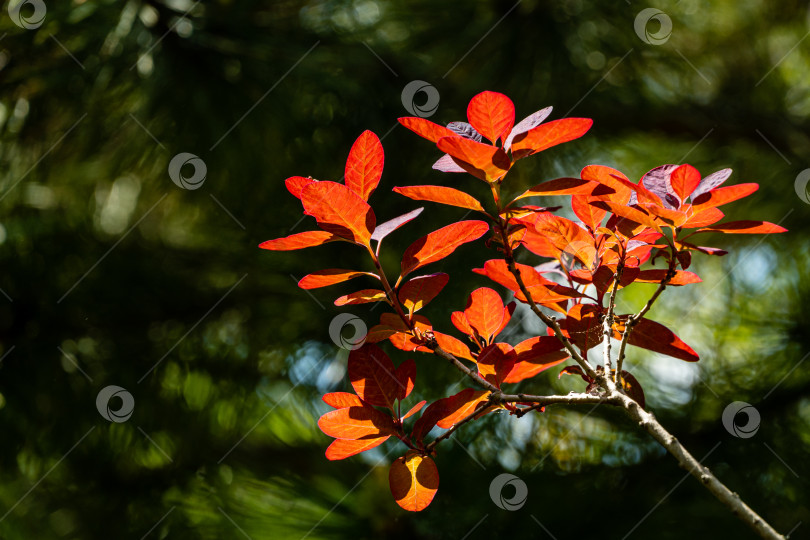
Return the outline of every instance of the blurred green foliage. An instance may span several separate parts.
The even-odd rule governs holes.
[[[401,511],[388,495],[386,463],[404,449],[390,442],[368,455],[330,464],[322,455],[329,439],[316,429],[321,393],[344,388],[345,355],[328,338],[333,299],[350,287],[304,292],[294,285],[303,274],[325,267],[357,268],[360,253],[334,244],[286,255],[256,249],[261,241],[314,227],[282,185],[291,174],[338,180],[352,140],[366,128],[384,137],[387,170],[372,202],[381,221],[415,208],[414,202],[387,192],[397,184],[446,183],[484,194],[485,186],[473,178],[431,171],[437,150],[397,125],[403,86],[416,79],[432,83],[442,96],[435,122],[462,120],[469,97],[484,89],[504,92],[516,102],[519,117],[554,104],[553,117],[590,116],[596,124],[586,137],[521,162],[504,188],[511,193],[593,163],[615,166],[634,178],[658,164],[688,161],[706,173],[728,166],[736,170],[731,182],[760,182],[758,194],[732,205],[729,217],[779,221],[791,231],[776,238],[707,238],[732,250],[724,259],[695,261],[704,283],[668,292],[652,316],[671,326],[703,356],[698,366],[635,352],[628,363],[643,385],[652,411],[700,458],[716,447],[705,463],[779,530],[810,538],[810,407],[807,353],[810,349],[810,252],[806,238],[809,207],[794,192],[794,179],[806,167],[810,138],[810,47],[806,2],[666,1],[659,6],[674,22],[668,42],[648,45],[633,30],[640,6],[626,2],[315,0],[73,0],[50,2],[40,28],[23,30],[4,12],[0,18],[0,371],[0,538],[480,538],[508,534],[530,537],[677,538],[751,537],[747,529],[690,478],[655,444],[615,411],[557,407],[522,420],[493,414],[439,449],[441,488],[431,508],[415,516]],[[468,291],[487,282],[468,270],[492,255],[483,245],[471,245],[431,268],[451,274],[451,284],[427,311],[434,323],[447,331],[449,311],[462,308]],[[420,218],[388,239],[383,262],[394,269],[408,241],[464,215],[430,205]],[[458,375],[428,356],[419,356],[416,401],[461,390]],[[505,469],[528,484],[529,502],[517,513],[498,509],[489,498],[489,482]],[[761,413],[761,428],[752,439],[733,438],[719,422],[724,406],[735,400],[751,402]],[[136,400],[133,416],[124,423],[108,423],[95,408],[96,395],[109,384],[126,388]],[[201,156],[208,176],[198,190],[180,190],[167,175],[168,160],[181,151]],[[548,373],[520,387],[538,392],[579,390],[578,381]],[[651,289],[638,284],[627,290],[619,309],[639,308]],[[543,330],[520,310],[510,340]],[[380,312],[352,308],[371,325]]]

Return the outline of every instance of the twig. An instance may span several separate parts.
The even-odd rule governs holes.
[[[447,431],[432,441],[432,442],[425,446],[425,451],[429,454],[435,447],[435,446],[444,440],[448,439],[455,431],[475,418],[487,413],[489,408],[495,407],[495,404],[489,404],[484,407],[475,411],[454,425]]]

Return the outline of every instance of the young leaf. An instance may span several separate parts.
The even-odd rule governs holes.
[[[455,134],[478,142],[482,141],[483,137],[470,123],[455,121],[447,124],[447,128]]]
[[[459,173],[463,173],[467,171],[458,165],[456,161],[449,154],[445,154],[440,158],[432,165],[432,169],[437,170],[442,172]]]
[[[305,186],[313,182],[318,181],[310,177],[293,176],[285,180],[285,185],[289,192],[294,196],[300,200],[301,196],[301,192]]]
[[[453,131],[443,126],[437,124],[426,119],[417,117],[405,117],[398,118],[398,122],[405,127],[426,139],[432,142],[437,143],[440,138],[450,136],[456,135]]]
[[[421,309],[439,294],[449,281],[449,276],[443,272],[429,275],[415,277],[399,287],[398,294],[398,299],[408,311],[409,313],[413,313]]]
[[[397,399],[401,401],[407,398],[413,390],[415,384],[416,370],[416,365],[413,359],[409,359],[404,362],[396,369],[395,373],[399,388],[397,395]]]
[[[296,250],[320,245],[342,239],[327,231],[307,231],[298,233],[285,237],[266,241],[260,244],[258,248],[279,251],[285,251]]]
[[[472,175],[487,182],[497,181],[507,173],[511,166],[511,160],[501,148],[480,143],[458,136],[444,137],[437,142],[439,149],[456,159],[456,164]]]
[[[376,275],[371,273],[351,270],[339,269],[326,269],[305,276],[298,282],[298,286],[303,289],[312,289],[324,287],[343,282],[365,275],[380,279]]]
[[[700,183],[701,179],[700,173],[692,165],[684,164],[672,171],[670,178],[670,184],[675,194],[680,201],[684,201],[697,187]]]
[[[432,232],[416,241],[407,248],[403,256],[401,265],[402,277],[416,269],[449,256],[462,244],[476,240],[489,231],[489,225],[482,221],[471,220],[454,223]]]
[[[383,171],[384,159],[383,148],[377,135],[370,131],[366,130],[357,139],[350,150],[345,169],[345,185],[366,201],[378,185]]]
[[[490,392],[483,390],[478,391],[468,388],[455,395],[444,399],[444,405],[443,407],[444,415],[436,424],[441,428],[448,429],[474,412],[488,399]]]
[[[505,138],[513,127],[515,118],[515,108],[511,100],[503,94],[486,90],[474,96],[468,105],[467,114],[470,124],[481,134],[495,144],[499,138]]]
[[[334,302],[334,306],[353,305],[371,303],[388,300],[385,291],[377,289],[364,289],[337,298]]]
[[[398,505],[406,510],[416,512],[425,509],[432,501],[438,489],[439,483],[438,471],[434,462],[430,457],[421,455],[415,450],[410,450],[403,457],[399,458],[392,463],[389,474],[389,483],[392,494]]]
[[[388,415],[367,404],[361,406],[355,406],[339,409],[325,413],[318,421],[318,426],[326,435],[340,439],[360,439],[366,437],[376,437],[394,434],[396,430],[392,418]]]
[[[578,118],[566,118],[539,125],[524,134],[514,137],[511,146],[511,150],[516,159],[541,151],[556,145],[576,139],[582,136],[589,130],[593,123],[592,119]]]
[[[691,194],[691,200],[694,202],[696,198],[703,194],[714,189],[726,181],[732,173],[732,169],[726,168],[711,174],[702,179],[699,185]]]
[[[647,172],[641,179],[640,184],[647,189],[659,197],[666,208],[675,209],[679,207],[681,203],[670,183],[670,178],[673,171],[680,166],[672,164],[667,164],[655,168]]]
[[[744,220],[723,223],[700,229],[695,233],[704,232],[721,232],[729,234],[766,234],[787,232],[787,229],[775,224],[762,221]]]
[[[377,226],[371,236],[371,239],[379,242],[389,234],[416,218],[425,208],[417,208],[417,209],[387,221]]]
[[[365,201],[344,185],[328,181],[310,183],[303,189],[301,198],[305,213],[314,217],[323,229],[336,235],[362,245],[368,246],[376,223],[376,219],[373,211],[366,201]]]
[[[408,186],[404,187],[394,187],[393,191],[414,200],[437,202],[437,203],[464,208],[486,213],[483,207],[479,201],[471,196],[459,190],[453,188],[441,186]]]
[[[364,451],[369,450],[378,446],[385,442],[390,436],[363,438],[354,440],[344,439],[335,439],[327,449],[325,454],[327,459],[331,461],[344,459],[358,454]]]
[[[385,352],[374,344],[366,343],[362,347],[350,351],[348,361],[348,376],[355,391],[362,400],[372,405],[387,407],[393,409],[394,402],[405,389],[403,383],[399,381],[393,363]]]
[[[527,132],[540,124],[549,116],[553,109],[553,107],[549,106],[534,113],[523,119],[513,128],[504,142],[503,149],[509,151],[514,138]]]

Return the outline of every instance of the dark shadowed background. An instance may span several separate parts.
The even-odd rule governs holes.
[[[552,104],[552,117],[593,117],[595,127],[583,138],[520,162],[504,189],[512,193],[596,163],[616,167],[635,180],[656,164],[690,162],[705,174],[730,166],[735,172],[729,183],[759,182],[759,192],[728,207],[729,218],[779,222],[791,232],[770,237],[707,237],[706,242],[731,249],[725,258],[696,257],[695,268],[705,282],[668,292],[651,315],[674,328],[703,358],[697,365],[634,350],[628,364],[644,386],[650,409],[714,472],[782,532],[810,539],[810,361],[810,252],[807,238],[810,132],[810,15],[805,1],[685,1],[657,3],[660,14],[637,2],[413,0],[205,0],[31,0],[20,9],[4,4],[0,19],[0,535],[4,539],[96,538],[559,538],[751,538],[752,534],[619,411],[559,406],[523,419],[491,414],[439,448],[440,491],[428,510],[414,515],[399,509],[388,492],[386,464],[405,450],[392,441],[368,454],[332,463],[322,455],[330,440],[316,428],[323,392],[345,389],[346,353],[329,340],[329,322],[346,311],[373,325],[380,313],[363,306],[335,309],[333,300],[355,284],[305,292],[294,283],[306,273],[328,267],[368,269],[359,251],[338,243],[286,254],[258,250],[259,242],[315,227],[282,183],[293,174],[339,181],[353,139],[368,128],[383,138],[387,168],[372,203],[381,222],[418,206],[389,191],[395,185],[439,183],[486,195],[486,186],[472,177],[431,171],[438,150],[395,123],[406,111],[401,92],[414,79],[430,83],[441,97],[433,121],[463,120],[468,99],[482,90],[502,91],[515,101],[519,118]],[[426,311],[438,328],[450,332],[449,311],[463,308],[469,291],[488,282],[469,270],[493,255],[478,241],[430,268],[451,274],[451,284]],[[383,264],[393,269],[410,241],[464,215],[428,204],[423,216],[388,239]],[[415,355],[419,372],[413,402],[461,391],[460,375],[428,355]],[[518,476],[528,487],[527,503],[518,511],[501,510],[488,494],[491,480],[504,471]],[[721,423],[721,412],[733,401],[748,402],[759,412],[760,427],[753,437],[734,437]],[[183,151],[198,156],[207,171],[203,184],[182,190],[168,175],[169,160]],[[551,370],[519,387],[534,393],[579,391],[582,385]],[[98,394],[112,384],[112,411],[131,393],[135,409],[126,421],[108,421],[96,407]],[[618,305],[624,313],[640,307],[651,288],[635,284]],[[519,310],[510,342],[543,330]],[[390,350],[396,364],[412,355]]]

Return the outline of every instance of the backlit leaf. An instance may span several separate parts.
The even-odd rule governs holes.
[[[454,223],[432,232],[416,241],[407,248],[403,256],[401,267],[403,276],[416,269],[449,256],[462,244],[476,240],[489,231],[489,225],[482,221],[471,220]]]
[[[404,362],[396,369],[395,373],[398,384],[397,399],[401,401],[407,398],[413,390],[415,384],[416,370],[416,365],[413,359],[409,359]]]
[[[723,223],[700,229],[695,232],[722,232],[728,234],[765,234],[786,232],[788,230],[770,222],[747,220]]]
[[[641,318],[634,327],[628,340],[628,344],[690,362],[698,361],[699,357],[695,351],[665,326],[652,320]],[[614,324],[614,338],[621,339],[626,325],[622,319],[618,319]]]
[[[366,201],[378,185],[383,171],[384,159],[383,148],[377,135],[370,131],[366,130],[357,139],[350,150],[345,169],[345,185]]]
[[[743,198],[757,191],[759,185],[755,183],[748,183],[719,188],[712,190],[692,199],[693,209],[697,212],[706,208],[715,207]]]
[[[493,182],[503,177],[508,171],[511,166],[511,160],[501,148],[476,142],[459,136],[442,137],[437,143],[440,150],[455,158],[457,164],[466,171],[479,179],[489,182]]]
[[[398,122],[405,127],[426,139],[436,143],[441,137],[453,136],[457,134],[445,127],[423,118],[415,117],[404,117],[398,118]]]
[[[505,139],[513,127],[515,118],[515,108],[511,100],[503,94],[496,92],[486,91],[478,94],[471,99],[467,109],[467,114],[470,124],[481,134],[495,144],[499,138]]]
[[[426,401],[424,400],[419,402],[415,405],[402,416],[401,420],[404,420],[412,416],[418,412],[423,408],[426,403]]]
[[[365,343],[362,347],[352,350],[349,354],[347,371],[349,379],[357,395],[364,401],[372,405],[393,408],[394,402],[405,389],[405,385],[397,379],[397,373],[391,360],[385,352],[374,344]]]
[[[471,292],[464,312],[468,323],[488,344],[492,339],[503,326],[503,319],[510,316],[509,312],[505,308],[502,300],[499,294],[495,291],[486,287],[481,287]]]
[[[479,201],[473,197],[459,190],[453,188],[441,186],[408,186],[404,187],[394,187],[393,191],[414,200],[437,202],[437,203],[469,209],[485,213],[485,210]]]
[[[329,286],[335,284],[347,281],[351,279],[365,275],[378,278],[375,274],[359,271],[340,269],[326,269],[305,276],[298,282],[298,286],[303,289],[312,289]]]
[[[560,340],[553,336],[539,336],[525,340],[513,348],[517,355],[515,363],[503,382],[508,383],[516,383],[534,376],[549,368],[559,364],[569,358],[569,356]]]
[[[551,214],[540,214],[534,224],[536,230],[539,234],[543,235],[561,252],[576,258],[586,267],[592,267],[596,256],[596,250],[593,236],[577,224],[565,218]]]
[[[570,178],[564,177],[544,182],[529,189],[518,196],[513,200],[518,200],[524,198],[534,196],[553,196],[583,194],[590,194],[596,184],[593,182],[576,178]]]
[[[490,383],[500,388],[501,384],[510,372],[515,364],[516,358],[516,354],[511,346],[505,343],[495,343],[485,347],[478,355],[477,362],[478,374]]]
[[[410,450],[402,457],[397,459],[392,463],[389,474],[389,483],[392,494],[398,505],[406,510],[415,512],[425,509],[432,501],[438,489],[439,483],[438,471],[434,462],[430,457],[420,455],[416,450]]]
[[[362,406],[355,406],[339,409],[325,413],[318,421],[318,426],[326,435],[341,439],[359,439],[365,437],[372,437],[390,435],[396,432],[392,417],[367,404]]]
[[[294,196],[299,199],[301,198],[301,192],[305,186],[313,182],[318,181],[310,177],[293,176],[285,180],[285,185],[289,192]]]
[[[334,301],[334,305],[338,306],[349,305],[354,305],[378,302],[388,300],[385,291],[377,289],[364,289],[339,297]]]
[[[725,214],[717,208],[707,208],[701,211],[699,209],[695,209],[696,213],[691,216],[682,226],[682,228],[693,228],[704,227],[716,223],[724,218]]]
[[[334,182],[322,181],[309,184],[303,189],[301,199],[306,214],[313,216],[324,230],[360,244],[369,245],[371,235],[375,228],[376,220],[374,213],[369,204],[344,185]]]
[[[391,435],[385,435],[387,436],[364,438],[354,440],[344,439],[335,439],[327,449],[325,454],[328,460],[341,460],[358,454],[364,451],[369,450],[378,446],[385,442]]]
[[[700,183],[701,179],[700,173],[692,166],[688,164],[684,164],[675,169],[670,176],[670,184],[676,196],[683,201],[695,190]]]
[[[429,275],[415,277],[399,287],[398,294],[398,299],[408,311],[409,313],[413,313],[421,309],[439,294],[449,281],[449,276],[443,272]]]
[[[483,390],[478,391],[468,388],[453,396],[443,399],[443,408],[444,416],[436,424],[441,428],[448,429],[473,413],[478,409],[480,405],[487,401],[490,392]]]
[[[667,269],[656,269],[654,270],[642,270],[634,281],[642,283],[659,283],[667,276]],[[667,285],[680,286],[694,283],[698,283],[702,281],[698,275],[687,271],[677,271]]]
[[[322,397],[323,401],[332,407],[338,409],[353,406],[363,406],[362,401],[358,395],[345,392],[334,392],[332,393],[327,393]]]
[[[323,231],[307,231],[298,233],[282,238],[266,241],[260,244],[258,248],[279,251],[285,251],[296,250],[320,245],[342,239],[329,232]]]
[[[556,145],[576,139],[582,136],[589,130],[593,123],[592,119],[578,118],[566,118],[549,122],[533,128],[524,134],[516,136],[512,141],[511,150],[516,159],[541,151]]]

